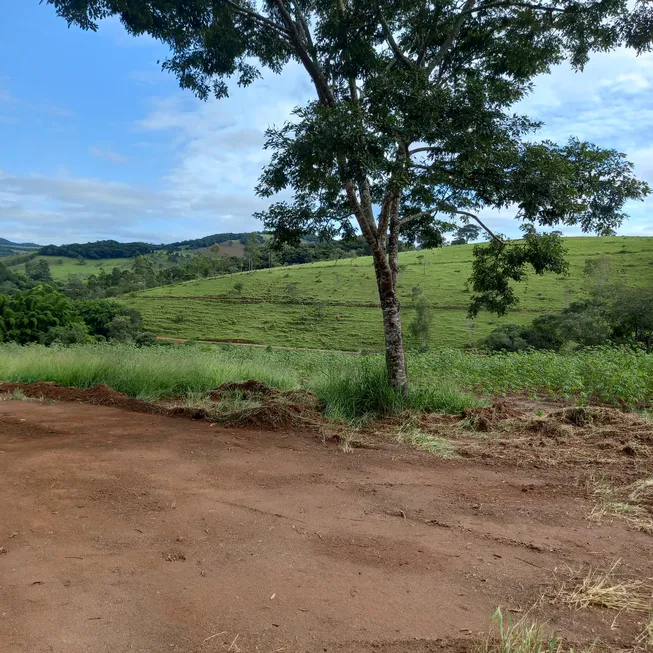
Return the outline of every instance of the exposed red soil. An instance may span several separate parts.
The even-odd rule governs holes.
[[[622,573],[637,578],[653,577],[652,538],[621,523],[591,525],[586,519],[593,505],[582,484],[588,469],[516,467],[514,461],[490,457],[489,464],[475,457],[448,461],[390,445],[346,453],[308,433],[238,430],[117,407],[7,400],[0,403],[0,543],[0,641],[2,653],[251,652],[421,653],[468,650],[472,638],[485,629],[498,604],[520,615],[553,586],[555,568],[608,565],[620,557]],[[589,642],[597,638],[614,646],[630,646],[637,631],[637,615],[620,614],[598,609],[575,611],[545,602],[535,613],[572,641]],[[41,384],[41,396],[47,397],[51,384]]]

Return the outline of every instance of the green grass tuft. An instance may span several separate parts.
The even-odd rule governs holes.
[[[389,384],[383,361],[379,360],[360,359],[357,363],[354,358],[354,363],[344,370],[329,370],[323,379],[312,388],[327,407],[327,414],[331,419],[352,420],[364,415],[382,417],[407,411],[419,411],[435,413],[454,413],[479,404],[472,395],[442,384],[425,386],[415,383],[406,394],[392,388]]]

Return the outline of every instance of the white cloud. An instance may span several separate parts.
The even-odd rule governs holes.
[[[292,109],[315,94],[298,66],[290,66],[281,76],[267,74],[264,79],[245,89],[234,88],[230,99],[202,103],[187,92],[151,99],[149,111],[134,126],[139,138],[131,143],[136,147],[146,146],[165,162],[172,152],[169,169],[158,182],[149,186],[138,182],[128,184],[71,175],[64,171],[48,176],[0,175],[0,231],[9,238],[45,243],[81,241],[98,238],[143,239],[157,242],[177,240],[224,231],[241,231],[260,228],[251,213],[264,209],[268,202],[256,197],[253,190],[270,153],[263,149],[265,128],[290,120]],[[653,147],[646,146],[653,136],[653,105],[648,98],[653,81],[653,55],[638,57],[622,52],[598,55],[583,73],[574,73],[567,65],[556,68],[551,75],[538,79],[534,91],[517,109],[546,123],[541,136],[564,142],[571,133],[626,152],[636,165],[637,173],[653,184]],[[648,217],[653,207],[652,201],[627,207],[633,218],[620,232],[626,234],[653,235]],[[511,211],[483,213],[491,227],[515,237],[519,232]],[[126,157],[106,146],[89,145],[89,154],[116,163],[125,163]],[[111,38],[121,39],[121,25],[102,23]],[[0,83],[0,104],[12,98]]]
[[[169,190],[158,191],[123,183],[109,182],[91,178],[28,176],[11,176],[0,172],[0,231],[8,237],[34,241],[42,244],[86,241],[90,239],[113,238],[124,240],[142,239],[154,242],[169,241],[201,236],[222,231],[242,231],[257,228],[258,224],[251,218],[252,212],[263,209],[264,203],[251,195],[241,195],[229,192],[204,194],[199,202],[191,202]]]
[[[570,135],[596,140],[600,145],[617,146],[627,152],[640,143],[643,132],[653,128],[653,105],[650,101],[648,90],[653,84],[653,54],[636,55],[630,51],[620,50],[614,52],[596,54],[582,72],[575,72],[566,64],[556,67],[551,74],[537,78],[533,92],[517,106],[517,110],[544,122],[542,135],[557,140],[564,140]]]
[[[92,146],[88,147],[90,156],[108,161],[112,163],[116,163],[123,164],[128,162],[128,157],[120,154],[107,147]]]

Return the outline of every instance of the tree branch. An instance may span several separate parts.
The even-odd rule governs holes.
[[[273,0],[282,18],[286,24],[289,31],[290,41],[294,48],[296,53],[312,80],[316,89],[319,98],[322,103],[328,106],[335,106],[336,102],[331,88],[318,64],[311,57],[292,17],[286,8],[282,0]]]
[[[566,10],[563,8],[553,6],[536,4],[525,2],[515,2],[511,0],[496,0],[495,2],[490,2],[467,9],[463,9],[460,15],[464,15],[473,13],[487,9],[495,8],[512,7],[554,12],[562,13]]]
[[[478,223],[488,234],[492,239],[502,244],[505,244],[505,241],[500,238],[489,229],[481,220],[478,216],[470,212],[462,210],[453,210],[449,212],[460,215],[465,216],[472,219]]]
[[[239,13],[249,17],[266,26],[274,29],[281,33],[284,37],[289,38],[290,36],[290,31],[277,24],[273,21],[262,15],[246,7],[242,7],[233,0],[223,0],[225,3]]]
[[[379,6],[377,5],[379,14],[379,18],[386,38],[397,60],[407,67],[409,68],[413,67],[413,63],[401,50],[396,42]]]
[[[295,10],[300,28],[308,46],[314,50],[314,44],[313,40],[308,23],[299,3],[295,2],[294,4]]]
[[[432,209],[424,211],[418,213],[407,216],[400,220],[399,225],[400,230],[404,226],[409,223],[425,217],[432,217],[432,214],[438,210],[436,209]]]
[[[408,152],[409,155],[413,155],[417,153],[429,151],[432,151],[440,149],[440,148],[432,146],[427,146],[423,147],[420,147],[415,149]]]
[[[455,209],[445,209],[440,212],[461,215],[471,219],[478,223],[487,234],[494,240],[502,244],[506,242],[498,236],[484,224],[478,216],[468,211]],[[414,214],[413,214],[404,218],[400,221],[400,228],[404,227],[407,224],[431,215],[440,209],[435,208]]]
[[[461,29],[465,19],[466,14],[474,7],[476,0],[466,0],[464,7],[460,14],[457,16],[452,29],[444,43],[440,48],[433,61],[427,68],[429,76],[435,68],[441,66],[442,63],[445,57],[451,49]]]

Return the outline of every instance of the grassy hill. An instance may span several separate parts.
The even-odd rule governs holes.
[[[85,265],[80,265],[77,259],[67,257],[49,256],[37,256],[34,260],[44,259],[48,262],[52,276],[55,281],[65,281],[71,275],[84,279],[93,274],[97,275],[102,268],[109,274],[114,267],[121,269],[130,269],[133,263],[133,259],[127,258],[102,259],[85,261]],[[10,270],[14,272],[24,274],[26,265],[22,264],[10,266]]]
[[[270,345],[351,350],[383,348],[383,339],[381,319],[371,258],[365,257],[237,274],[154,289],[135,295],[127,301],[143,313],[146,327],[159,335],[185,338],[242,341]],[[608,255],[611,267],[611,279],[631,286],[653,285],[653,238],[617,237],[595,238],[566,238],[570,268],[569,277],[533,275],[519,287],[520,308],[502,319],[485,313],[472,322],[465,317],[470,295],[465,283],[471,272],[472,246],[457,246],[423,252],[400,253],[399,291],[403,301],[403,322],[405,327],[413,318],[411,288],[421,286],[424,295],[434,308],[432,346],[464,346],[483,337],[499,324],[510,322],[527,323],[541,312],[560,308],[586,294],[583,272],[586,259]]]
[[[38,260],[42,259],[48,262],[54,281],[65,281],[70,276],[74,276],[80,279],[85,279],[93,274],[97,275],[102,268],[108,274],[115,268],[122,269],[131,269],[134,261],[133,257],[88,259],[82,259],[84,264],[80,265],[79,259],[66,256],[37,255],[33,259]],[[25,270],[25,262],[13,263],[16,259],[15,254],[25,254],[32,253],[40,246],[35,246],[31,249],[26,248],[5,253],[6,257],[2,258],[2,246],[0,242],[0,260],[10,267],[12,272],[24,274]],[[240,240],[228,240],[220,244],[220,257],[242,257],[244,253],[244,246]],[[167,251],[159,251],[144,255],[153,260],[155,269],[167,268],[172,266],[167,257]],[[202,247],[196,248],[188,247],[181,250],[182,254],[188,255],[198,252],[205,254],[210,254],[209,247]]]

